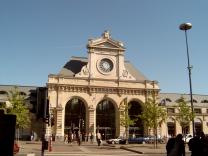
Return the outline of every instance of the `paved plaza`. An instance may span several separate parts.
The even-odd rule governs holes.
[[[119,145],[111,145],[104,143],[99,147],[96,143],[90,144],[92,143],[83,143],[79,146],[78,146],[75,141],[73,144],[68,144],[61,142],[53,142],[52,147],[52,151],[45,150],[44,155],[47,156],[91,156],[89,155],[96,156],[108,156],[112,155],[116,156],[117,155],[122,156],[126,156],[126,155],[130,156],[139,155],[150,156],[155,155],[159,156],[164,156],[166,155],[165,144],[158,144],[158,145],[157,149],[155,149],[153,144],[139,144]],[[20,152],[16,155],[19,156],[40,156],[41,154],[41,142],[20,142]],[[186,147],[186,150],[187,156],[191,155],[190,154],[189,150],[188,152],[188,147]]]

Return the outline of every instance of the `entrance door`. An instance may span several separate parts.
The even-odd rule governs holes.
[[[65,134],[68,134],[70,132],[75,132],[79,131],[84,134],[86,131],[86,109],[83,101],[77,98],[73,98],[66,104],[65,111]]]
[[[194,123],[195,127],[195,131],[197,132],[201,132],[202,130],[202,123],[200,122],[196,122]]]
[[[113,103],[107,100],[103,100],[97,105],[96,110],[96,131],[101,133],[102,139],[103,140],[109,139],[111,138],[115,138],[115,109]]]
[[[168,131],[168,135],[171,136],[175,136],[175,123],[173,122],[167,122]]]
[[[140,117],[139,119],[138,116],[139,114],[140,116],[142,112],[142,108],[140,103],[136,101],[132,101],[128,103],[129,107],[128,113],[130,118],[133,119],[138,119],[135,123],[134,125],[129,127],[129,137],[139,137],[144,135],[144,127],[143,122]]]

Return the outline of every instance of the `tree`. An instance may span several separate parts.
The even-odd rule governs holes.
[[[6,113],[8,114],[12,114],[16,115],[16,126],[18,135],[19,135],[19,128],[27,128],[29,125],[30,124],[29,111],[28,107],[25,104],[25,96],[20,94],[20,93],[17,87],[14,87],[14,89],[10,91],[9,92],[8,97],[9,105],[6,105]],[[17,136],[18,137],[19,139],[19,136]]]
[[[125,127],[126,143],[127,144],[128,144],[129,132],[129,127],[134,125],[137,120],[138,119],[132,119],[129,117],[128,110],[129,110],[131,106],[129,104],[128,106],[127,98],[126,98],[121,102],[120,107],[121,111],[122,109],[120,119],[120,125],[124,127]]]
[[[138,116],[144,121],[146,127],[154,130],[154,134],[156,137],[155,141],[154,142],[155,147],[157,147],[157,130],[158,126],[162,124],[166,119],[167,115],[166,111],[163,107],[159,106],[159,103],[155,100],[154,96],[153,98],[148,98],[144,105],[142,114]]]
[[[182,132],[183,134],[186,133],[185,130],[185,128],[189,126],[190,122],[193,120],[195,115],[192,112],[190,108],[187,104],[187,103],[184,98],[185,97],[180,96],[182,97],[176,101],[177,105],[178,113],[176,119],[180,124],[182,128]]]

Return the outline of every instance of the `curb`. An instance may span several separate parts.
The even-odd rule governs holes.
[[[140,154],[144,154],[144,152],[139,151],[130,149],[123,146],[120,146],[120,149],[122,149],[136,153]]]

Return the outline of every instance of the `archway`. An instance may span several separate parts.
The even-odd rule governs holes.
[[[195,132],[199,132],[203,131],[202,123],[201,119],[197,118],[195,118],[194,121],[195,128]]]
[[[132,136],[137,137],[144,136],[144,124],[141,118],[138,118],[138,115],[141,115],[142,111],[142,107],[140,103],[136,101],[131,101],[127,104],[129,105],[128,115],[129,114],[130,119],[137,119],[137,120],[134,125],[129,127],[129,137],[134,137]]]
[[[167,122],[168,136],[176,136],[176,132],[175,121],[173,118],[168,118]]]
[[[83,101],[76,97],[75,97],[68,101],[65,107],[65,122],[64,133],[68,135],[70,135],[70,133],[78,133],[78,131],[85,135],[86,131],[86,109],[85,105]]]
[[[105,140],[116,137],[115,136],[115,108],[112,102],[108,100],[101,100],[103,101],[99,102],[96,108],[96,131],[98,131],[100,132],[102,136],[102,140]]]

